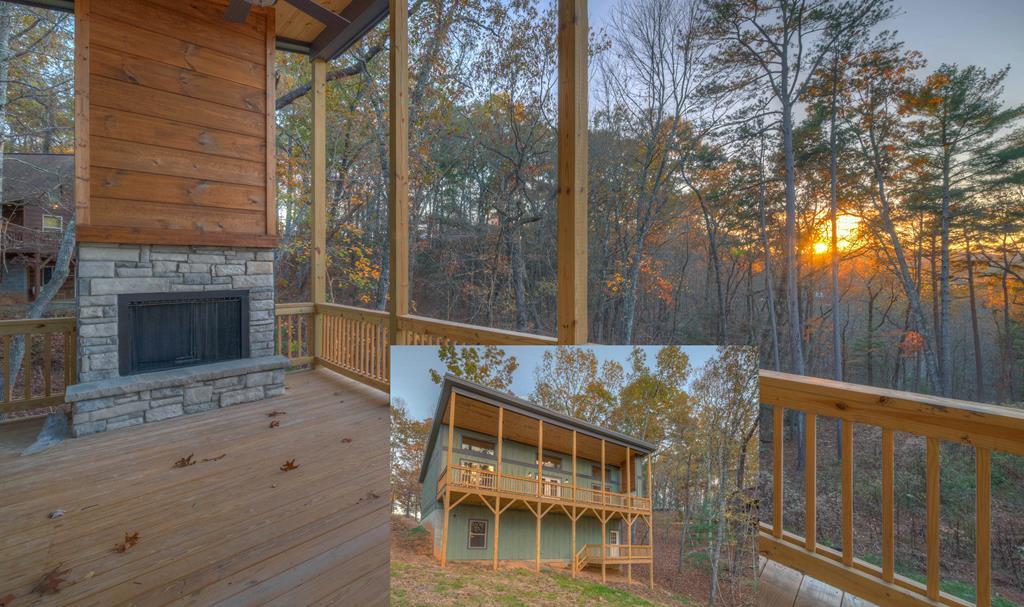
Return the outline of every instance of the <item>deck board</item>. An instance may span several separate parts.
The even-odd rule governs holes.
[[[290,375],[286,395],[269,400],[71,440],[33,457],[4,457],[0,474],[0,596],[13,593],[17,604],[153,605],[380,604],[387,598],[389,494],[386,395],[324,370]],[[44,573],[59,565],[72,569],[59,593],[42,597],[31,592]],[[126,531],[140,531],[141,542],[124,554],[112,550]],[[223,459],[174,470],[173,462],[192,453],[197,460],[225,455]],[[270,429],[268,412],[285,411],[279,427]],[[294,457],[300,469],[285,473],[278,466]],[[46,514],[60,507],[66,515],[51,521]]]
[[[834,607],[877,607],[876,605],[844,592],[830,585],[772,561],[768,561],[762,558],[761,563],[762,567],[759,582],[758,605],[764,607],[807,607],[811,606]]]

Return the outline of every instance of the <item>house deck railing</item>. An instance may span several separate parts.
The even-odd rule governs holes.
[[[645,545],[605,544],[602,551],[602,544],[586,544],[581,548],[580,557],[588,564],[639,562],[650,562],[652,558],[652,546]]]
[[[390,382],[388,312],[335,304],[294,303],[277,305],[276,314],[276,341],[279,353],[289,358],[292,368],[313,364],[320,365],[382,390],[388,390]],[[398,328],[405,343],[411,345],[555,345],[555,338],[408,315],[398,318]]]
[[[465,490],[483,492],[504,497],[534,499],[557,502],[580,507],[601,507],[619,510],[633,510],[647,512],[651,510],[651,502],[649,498],[622,493],[597,491],[578,487],[574,490],[571,484],[542,481],[539,485],[536,478],[503,474],[499,477],[498,473],[471,467],[452,465],[450,469],[446,467],[439,476],[437,488],[439,497],[447,489]]]
[[[940,443],[944,441],[972,446],[976,457],[976,565],[977,605],[987,607],[991,601],[991,466],[992,450],[1024,456],[1024,411],[786,374],[762,371],[760,379],[761,401],[772,408],[771,521],[760,524],[759,548],[767,557],[876,604],[937,605],[962,606],[971,604],[940,591]],[[816,432],[818,416],[842,420],[839,440],[842,454],[858,453],[853,437],[855,424],[881,428],[881,508],[882,550],[880,567],[859,558],[854,552],[853,457],[841,457],[841,549],[835,550],[819,542],[816,535]],[[927,575],[924,585],[895,572],[895,431],[925,439]],[[795,439],[803,442],[804,455],[802,499],[805,509],[803,536],[783,528],[784,503],[784,416],[787,409],[805,414],[804,434]]]
[[[77,375],[77,351],[76,322],[74,318],[51,318],[47,319],[15,320],[0,320],[0,414],[39,409],[63,404],[66,387],[74,382]]]

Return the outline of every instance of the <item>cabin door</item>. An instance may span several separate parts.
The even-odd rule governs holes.
[[[619,546],[620,542],[618,530],[609,530],[609,558],[619,558]]]
[[[560,479],[551,477],[542,477],[543,481],[543,485],[542,494],[547,497],[553,497],[560,498],[561,494]]]

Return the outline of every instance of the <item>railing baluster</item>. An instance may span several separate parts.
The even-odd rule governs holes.
[[[976,451],[976,599],[977,607],[989,607],[991,603],[991,546],[990,542],[991,524],[991,453],[989,449],[978,447]]]
[[[814,551],[817,543],[816,538],[816,434],[817,418],[816,414],[806,413],[805,418],[805,527],[805,546],[809,551]]]
[[[42,337],[44,342],[43,357],[43,367],[44,396],[49,398],[52,394],[52,351],[53,341],[51,333],[44,333]]]
[[[853,422],[843,420],[841,434],[842,472],[842,518],[843,564],[850,566],[853,562],[853,432]]]
[[[23,360],[24,378],[24,399],[29,401],[32,397],[33,368],[32,365],[32,356],[33,334],[26,334],[24,337],[24,356]]]
[[[893,430],[883,427],[882,432],[882,571],[884,580],[891,583],[894,579],[895,542],[894,527],[894,439]]]
[[[9,402],[12,398],[13,392],[13,382],[14,378],[11,372],[12,368],[11,361],[11,336],[5,335],[3,338],[3,390],[0,396],[0,402],[5,403]]]
[[[927,438],[926,463],[927,534],[927,596],[935,601],[939,598],[940,569],[939,557],[940,553],[940,460],[939,441],[935,438]]]
[[[783,421],[784,409],[778,405],[773,405],[773,533],[775,537],[781,538],[783,533]]]

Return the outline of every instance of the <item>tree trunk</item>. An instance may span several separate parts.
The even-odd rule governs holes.
[[[965,250],[967,270],[967,276],[973,343],[973,349],[975,368],[974,397],[977,402],[984,402],[985,397],[982,349],[978,318],[970,235],[969,231],[965,230]]]
[[[758,197],[760,229],[764,261],[765,284],[771,336],[771,350],[774,371],[781,371],[781,366],[777,317],[775,305],[774,284],[770,246],[767,229],[766,194],[766,186],[763,168],[763,158],[759,170],[759,193]]]
[[[796,210],[795,160],[793,142],[792,108],[789,99],[782,98],[782,131],[785,171],[785,210],[786,214],[785,233],[786,293],[788,315],[791,369],[794,373],[803,375],[805,371],[802,338],[802,322],[799,305]],[[781,81],[789,82],[784,61]]]
[[[941,376],[940,390],[942,395],[948,397],[952,397],[952,366],[950,340],[950,312],[951,304],[950,281],[950,221],[951,217],[950,170],[949,159],[946,155],[943,166],[943,191],[941,208],[940,229],[941,270],[940,285],[940,315],[938,331],[939,335],[939,348]]]

